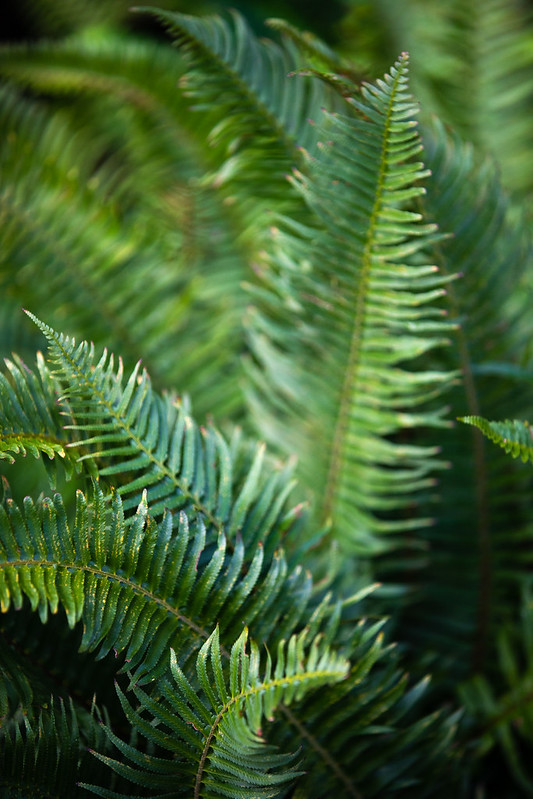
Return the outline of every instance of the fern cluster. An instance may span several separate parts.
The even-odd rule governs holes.
[[[196,17],[168,9],[135,9],[137,15],[165,28],[176,47],[79,14],[71,36],[0,49],[1,184],[0,339],[6,366],[0,377],[0,795],[7,797],[295,797],[519,797],[533,794],[531,535],[531,426],[533,401],[530,207],[532,21],[526,8],[517,2],[354,1],[338,29],[338,49],[280,19],[269,20],[274,38],[259,38],[238,12]],[[458,417],[515,457],[512,461]]]

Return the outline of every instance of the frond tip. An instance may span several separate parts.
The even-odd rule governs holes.
[[[502,422],[490,421],[478,416],[459,417],[459,421],[476,427],[488,438],[502,448],[514,458],[520,457],[524,463],[529,461],[533,463],[533,431],[529,422],[517,420],[506,420]]]

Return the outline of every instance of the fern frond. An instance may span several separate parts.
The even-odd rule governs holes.
[[[417,358],[447,343],[448,326],[436,302],[445,292],[445,281],[435,266],[426,264],[424,251],[434,240],[435,226],[423,224],[421,216],[409,209],[409,202],[424,192],[418,182],[428,174],[420,162],[413,160],[422,150],[413,119],[417,110],[407,88],[407,56],[403,55],[383,81],[363,88],[362,99],[350,99],[359,116],[324,113],[319,131],[323,147],[291,180],[314,213],[316,222],[312,227],[284,217],[272,233],[271,256],[265,267],[265,289],[257,295],[258,309],[250,320],[250,335],[256,363],[250,370],[254,388],[251,397],[259,430],[274,443],[300,453],[300,476],[316,493],[316,504],[323,519],[332,521],[333,535],[351,550],[366,554],[383,552],[401,540],[394,534],[429,523],[401,510],[412,503],[417,491],[431,484],[438,449],[390,440],[404,431],[421,426],[444,426],[444,410],[431,404],[450,384],[451,372],[417,368]]]
[[[458,417],[460,421],[478,428],[485,436],[502,448],[514,458],[519,458],[524,462],[533,462],[533,434],[529,423],[517,420],[507,420],[503,422],[490,421],[478,416]]]
[[[152,787],[166,792],[160,795],[266,797],[279,795],[279,787],[301,774],[288,764],[295,757],[277,753],[264,739],[264,721],[272,722],[280,705],[288,706],[299,701],[307,694],[347,677],[348,663],[315,640],[308,646],[305,632],[279,644],[275,663],[268,654],[266,664],[262,668],[258,646],[250,641],[250,654],[246,652],[247,628],[232,646],[228,664],[223,663],[218,630],[211,635],[198,654],[196,666],[201,695],[191,684],[179,666],[175,652],[171,657],[172,683],[168,680],[161,685],[161,695],[156,702],[140,690],[134,690],[140,709],[135,711],[120,692],[125,712],[131,723],[170,754],[173,758],[142,761],[113,734],[110,739],[135,766],[127,767],[106,757],[98,756],[121,774],[128,774],[133,781],[142,785],[148,780]],[[147,712],[154,718],[150,723],[142,716]],[[109,795],[104,791],[94,791],[103,796]]]
[[[154,15],[169,29],[189,66],[181,83],[186,95],[192,98],[197,115],[208,128],[207,141],[218,163],[208,179],[224,194],[227,203],[239,203],[239,214],[244,236],[254,260],[263,243],[273,207],[289,214],[305,215],[305,207],[297,193],[288,186],[285,177],[294,165],[301,165],[304,151],[315,152],[317,140],[316,120],[324,106],[334,109],[339,105],[338,97],[328,86],[296,76],[296,70],[305,65],[286,36],[280,45],[270,40],[256,38],[241,15],[235,12],[227,19],[216,17],[199,18],[158,9],[139,8]]]
[[[104,495],[96,487],[94,499],[89,505],[82,492],[77,493],[76,522],[70,527],[60,495],[37,506],[27,497],[23,513],[12,500],[7,500],[6,508],[0,508],[0,530],[2,545],[0,576],[0,598],[2,611],[21,607],[25,596],[44,621],[62,605],[71,628],[79,621],[83,621],[82,651],[98,650],[100,659],[112,650],[126,653],[127,666],[147,682],[167,667],[167,651],[171,645],[183,651],[194,651],[208,636],[206,625],[213,624],[221,612],[220,625],[225,634],[239,628],[242,613],[262,637],[283,634],[284,629],[294,630],[310,599],[310,589],[304,590],[304,601],[294,608],[289,597],[283,598],[283,591],[293,583],[292,590],[302,590],[307,579],[300,572],[288,577],[282,554],[278,553],[264,565],[263,546],[258,546],[246,567],[242,542],[237,541],[233,554],[228,553],[225,538],[221,532],[216,548],[208,544],[202,522],[192,531],[183,513],[174,535],[171,515],[167,512],[158,526],[148,519],[146,500],[141,505],[129,525],[125,523],[120,498],[115,496],[112,502],[112,515],[108,520]],[[259,615],[270,607],[268,622]]]
[[[444,303],[451,322],[459,325],[452,346],[441,352],[439,361],[464,377],[447,395],[452,418],[462,415],[502,418],[529,414],[533,401],[531,370],[527,363],[527,343],[530,338],[531,302],[528,273],[531,262],[531,241],[526,227],[513,221],[509,201],[492,161],[477,156],[474,149],[436,120],[422,130],[427,163],[432,173],[420,208],[429,219],[438,219],[441,231],[449,236],[435,247],[434,258],[445,276],[459,271],[461,278],[449,285]],[[529,540],[530,492],[528,471],[518,464],[508,463],[478,435],[457,425],[441,432],[442,455],[454,466],[440,474],[438,492],[441,508],[433,526],[419,532],[419,539],[431,554],[420,574],[411,573],[412,585],[417,595],[398,632],[424,653],[432,646],[439,655],[443,681],[450,677],[450,688],[470,670],[491,664],[490,652],[498,624],[508,616],[517,599],[516,587],[530,566],[521,561]]]
[[[11,91],[0,92],[0,115],[9,132],[0,154],[3,182],[0,198],[5,233],[0,261],[0,287],[12,314],[19,315],[19,305],[38,307],[55,323],[64,324],[64,310],[68,305],[71,330],[99,344],[120,347],[129,368],[142,356],[156,385],[186,384],[200,416],[212,410],[210,397],[215,390],[220,401],[219,414],[237,413],[244,403],[238,379],[241,338],[240,314],[246,298],[239,285],[246,273],[242,255],[231,241],[229,223],[221,217],[222,204],[216,200],[213,191],[194,184],[197,160],[179,143],[179,123],[170,116],[152,145],[159,155],[157,168],[140,132],[151,117],[138,111],[126,125],[119,105],[106,116],[110,129],[83,133],[61,115],[47,117],[39,107]],[[33,142],[36,128],[43,132],[38,142]],[[152,167],[148,177],[143,154]],[[150,201],[141,194],[140,187],[146,188]],[[217,379],[212,368],[218,362]],[[176,213],[180,229],[176,231]]]
[[[136,10],[154,14],[176,38],[178,45],[189,63],[189,70],[184,83],[188,94],[202,102],[202,109],[208,113],[207,105],[211,99],[217,111],[217,118],[225,120],[211,134],[212,143],[223,141],[228,151],[233,153],[242,147],[241,140],[247,132],[252,133],[255,148],[261,141],[271,153],[270,169],[286,168],[287,156],[295,158],[298,146],[311,150],[316,140],[316,133],[309,122],[320,109],[325,100],[333,95],[313,82],[284,80],[297,66],[294,52],[287,43],[282,47],[269,40],[257,40],[242,16],[234,11],[231,16],[231,22],[218,16],[200,18],[142,6]],[[255,154],[251,152],[247,155],[251,160]]]
[[[0,728],[0,793],[6,797],[42,796],[53,797],[79,797],[85,794],[79,786],[80,776],[89,774],[95,768],[87,748],[97,745],[105,748],[105,739],[98,724],[93,724],[87,736],[88,728],[82,729],[73,706],[60,702],[42,710],[38,718],[33,719],[25,715]]]
[[[65,435],[57,403],[56,385],[46,369],[42,356],[37,356],[37,372],[32,372],[16,355],[12,362],[6,359],[7,377],[0,372],[0,400],[2,407],[0,426],[0,459],[7,459],[10,463],[14,463],[16,454],[24,456],[28,453],[38,458],[43,454],[49,456],[44,460],[53,487],[55,487],[56,465],[48,462],[58,456],[62,459],[62,464],[68,476],[80,468],[67,449],[68,440]]]
[[[405,49],[412,55],[412,89],[420,101],[425,121],[436,114],[482,153],[493,157],[500,165],[504,186],[515,194],[513,205],[519,210],[524,201],[528,204],[532,185],[529,164],[531,160],[530,120],[532,107],[533,19],[529,6],[519,0],[429,0],[421,4],[418,0],[403,0],[400,8],[394,0],[381,0],[378,4],[355,3],[342,23],[344,47],[375,67],[384,69],[399,50]]]
[[[57,333],[28,313],[49,340],[51,358],[56,365],[62,389],[68,398],[73,429],[80,438],[70,443],[70,447],[83,447],[81,460],[97,460],[99,477],[110,478],[123,498],[126,511],[138,505],[145,489],[151,514],[160,515],[165,510],[184,509],[192,519],[199,517],[220,531],[223,526],[229,535],[241,532],[248,545],[264,540],[276,521],[282,517],[287,497],[294,485],[290,478],[291,464],[266,479],[263,467],[265,445],[258,445],[245,475],[234,474],[238,453],[232,455],[226,442],[214,427],[199,429],[182,404],[170,396],[160,397],[152,390],[148,374],[137,365],[124,387],[122,363],[115,371],[113,358],[106,353],[96,363],[94,348],[83,341],[78,347],[73,339]]]

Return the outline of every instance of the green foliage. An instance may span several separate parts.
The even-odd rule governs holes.
[[[530,417],[533,402],[531,288],[531,18],[520,2],[353,0],[337,31],[338,48],[280,18],[267,23],[278,39],[258,39],[242,15],[191,16],[169,8],[135,10],[126,25],[122,0],[99,10],[75,5],[52,19],[49,0],[34,0],[36,17],[55,39],[0,48],[1,175],[0,346],[6,358],[0,382],[0,791],[2,797],[293,797],[519,797],[533,795],[531,553],[531,431],[527,422],[486,420]],[[509,459],[456,419],[475,427],[517,460]],[[152,32],[165,27],[175,48]]]
[[[492,422],[477,416],[466,416],[459,420],[478,428],[487,437],[515,458],[521,457],[522,462],[533,461],[533,437],[529,423],[525,421],[509,420],[502,422]]]

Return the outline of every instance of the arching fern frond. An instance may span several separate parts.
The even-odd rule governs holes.
[[[259,157],[258,147],[260,142],[272,153],[269,159],[270,170],[287,167],[287,156],[295,158],[298,146],[313,149],[317,139],[313,126],[308,124],[327,99],[332,100],[333,94],[315,82],[286,80],[287,74],[298,66],[297,56],[287,41],[282,47],[269,40],[257,40],[240,13],[232,12],[230,21],[218,16],[202,18],[142,6],[136,10],[153,13],[177,39],[177,43],[189,63],[189,69],[184,84],[189,95],[202,102],[202,109],[209,114],[208,102],[212,100],[218,120],[224,120],[210,133],[213,143],[223,142],[230,152],[238,152],[244,144],[245,134],[252,133],[255,152],[249,152],[248,158]],[[278,158],[272,157],[277,151]]]
[[[514,458],[519,458],[524,462],[533,462],[533,435],[530,424],[526,421],[512,420],[507,420],[503,422],[490,421],[478,416],[459,417],[460,421],[478,428],[485,436],[503,449]]]
[[[122,364],[115,370],[113,358],[106,353],[96,362],[94,348],[83,341],[78,347],[73,339],[58,333],[29,314],[49,340],[51,358],[58,368],[57,374],[69,404],[73,423],[69,426],[79,438],[68,446],[81,448],[82,460],[97,460],[99,477],[111,480],[124,500],[125,510],[136,508],[146,490],[151,515],[159,515],[165,510],[184,509],[191,519],[200,518],[217,529],[224,527],[229,536],[240,530],[248,545],[262,541],[286,508],[286,499],[294,484],[289,478],[291,466],[279,470],[266,479],[263,468],[264,444],[257,447],[245,475],[235,474],[238,453],[232,453],[226,442],[214,427],[198,428],[182,403],[170,396],[159,397],[152,389],[148,374],[137,366],[124,386]]]
[[[134,691],[141,708],[135,712],[124,695],[120,693],[126,715],[134,727],[173,756],[167,760],[136,757],[131,748],[111,734],[111,739],[134,766],[128,766],[103,756],[98,757],[139,785],[149,784],[163,796],[182,795],[200,797],[266,797],[279,795],[279,787],[299,776],[299,772],[288,766],[295,757],[278,753],[264,741],[264,721],[272,722],[279,707],[297,703],[307,694],[345,678],[349,665],[345,659],[333,653],[316,639],[308,645],[306,632],[278,645],[276,659],[273,663],[268,652],[266,662],[262,666],[258,646],[250,641],[250,653],[246,653],[247,628],[233,645],[228,663],[223,662],[217,628],[198,653],[196,668],[200,691],[192,685],[180,667],[174,651],[171,658],[172,681],[166,680],[160,685],[161,695],[155,700],[139,690]],[[116,795],[87,786],[100,796]],[[146,712],[154,718],[152,722],[145,718]]]
[[[323,146],[291,180],[314,213],[316,223],[308,226],[284,217],[272,232],[271,253],[264,267],[264,288],[256,294],[258,309],[250,318],[250,335],[256,363],[250,370],[253,386],[251,398],[257,424],[269,441],[300,453],[300,477],[314,490],[321,519],[332,522],[333,536],[350,549],[367,555],[387,551],[402,539],[395,534],[429,523],[401,510],[414,502],[417,491],[431,484],[438,449],[390,440],[404,431],[421,426],[444,426],[443,409],[431,403],[450,385],[451,372],[417,368],[417,358],[446,343],[449,327],[437,302],[443,295],[445,281],[423,252],[434,240],[435,228],[410,208],[410,201],[424,193],[418,182],[428,174],[417,158],[422,150],[414,120],[417,110],[407,86],[408,56],[403,55],[382,82],[362,87],[362,99],[350,98],[357,116],[324,113],[319,132]]]
[[[339,106],[338,96],[327,85],[295,76],[294,72],[307,63],[285,36],[281,45],[267,39],[257,39],[240,14],[233,12],[230,19],[215,16],[200,18],[159,9],[141,8],[137,10],[154,14],[173,35],[188,65],[187,71],[182,80],[182,88],[193,101],[203,125],[208,124],[207,140],[218,164],[209,178],[217,188],[221,188],[227,203],[239,203],[239,214],[246,240],[252,249],[252,258],[261,247],[273,208],[303,217],[306,209],[297,193],[287,186],[285,175],[296,165],[301,165],[303,150],[315,151],[318,138],[314,123],[324,105],[333,109]]]

